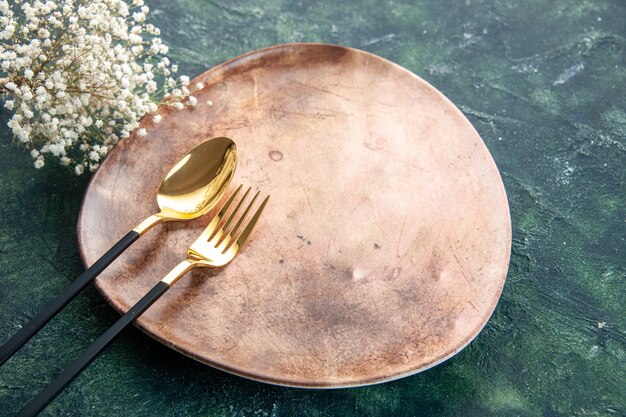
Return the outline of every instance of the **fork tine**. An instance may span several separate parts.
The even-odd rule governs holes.
[[[251,189],[252,188],[248,188],[244,194],[242,198],[229,215],[229,218],[223,223],[221,227],[214,229],[210,236],[208,240],[209,242],[213,240],[217,237],[218,242],[222,234],[221,232],[225,231],[240,208],[244,200],[245,200]],[[234,193],[216,217],[218,223],[223,219],[227,211],[234,200],[234,198],[242,186],[241,184],[236,193]]]
[[[246,226],[237,239],[233,244],[238,246],[237,250],[242,247],[251,233],[254,228],[264,209],[268,201],[270,196],[268,195],[263,201]],[[222,251],[222,253],[227,252],[225,251],[231,248],[229,246]]]
[[[256,200],[260,193],[260,191],[257,191],[257,192],[243,214],[242,215],[237,223],[229,234],[232,236],[234,236],[241,225],[243,221],[252,207],[252,206]]]
[[[233,228],[225,234],[221,241],[218,241],[215,246],[220,250],[222,250],[226,248],[246,217],[253,205],[261,191],[257,191],[257,192],[248,205]],[[224,226],[223,230],[226,231],[226,229]]]
[[[243,204],[251,190],[250,186],[246,191],[245,193],[238,204],[228,218],[221,229],[224,231],[226,231],[233,220],[234,220],[237,213]]]
[[[217,231],[217,227],[227,211],[233,202],[243,186],[241,183],[237,188],[231,195],[227,201],[217,214],[209,224],[204,232],[209,234],[209,238],[206,239],[206,241],[210,241]]]

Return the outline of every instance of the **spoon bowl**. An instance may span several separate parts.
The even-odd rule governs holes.
[[[221,198],[226,190],[235,172],[238,157],[236,145],[232,139],[225,137],[217,137],[202,143],[191,150],[175,163],[161,183],[157,192],[157,201],[160,212],[147,218],[132,230],[141,236],[150,228],[162,222],[190,220],[201,216],[209,212]]]
[[[200,144],[185,155],[175,164],[161,183],[157,193],[157,201],[161,212],[157,215],[164,220],[185,220],[197,218],[209,212],[221,198],[226,190],[234,174],[237,162],[237,147],[231,139],[226,137],[218,137]]]

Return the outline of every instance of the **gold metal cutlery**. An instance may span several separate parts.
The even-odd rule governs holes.
[[[38,413],[48,404],[119,335],[122,330],[130,324],[157,300],[184,275],[193,268],[204,267],[220,267],[224,266],[233,260],[249,237],[264,209],[270,196],[266,196],[254,211],[252,210],[259,195],[258,191],[250,202],[245,204],[245,209],[239,214],[251,190],[247,190],[231,211],[230,209],[243,187],[239,185],[202,233],[192,244],[187,251],[187,258],[175,267],[138,302],[74,361],[51,383],[34,398],[18,415],[20,417],[33,416]]]
[[[197,218],[209,212],[218,202],[226,190],[234,174],[237,163],[237,147],[230,138],[218,137],[201,143],[181,158],[171,169],[160,185],[157,192],[157,201],[160,212],[147,218],[127,234],[89,268],[62,291],[0,348],[0,366],[4,363],[81,291],[86,285],[92,281],[126,249],[150,228],[162,222],[173,221],[182,221]]]

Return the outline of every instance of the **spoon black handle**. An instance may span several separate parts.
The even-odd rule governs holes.
[[[141,235],[133,229],[127,234],[90,267],[68,286],[57,296],[51,301],[32,319],[26,324],[0,348],[0,366],[3,364],[49,321],[87,285],[92,281],[127,248]]]
[[[78,357],[28,404],[21,410],[17,417],[29,417],[34,416],[42,410],[70,383],[120,334],[122,330],[130,324],[158,299],[170,288],[167,283],[160,281],[138,302]]]

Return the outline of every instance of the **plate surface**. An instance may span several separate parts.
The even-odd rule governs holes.
[[[288,44],[252,52],[207,71],[191,83],[204,82],[196,107],[180,111],[161,107],[162,123],[142,122],[149,136],[132,138],[117,145],[94,176],[85,197],[79,221],[79,242],[84,262],[89,265],[143,218],[158,211],[155,195],[159,183],[174,162],[194,146],[212,136],[230,136],[238,144],[240,160],[230,191],[241,182],[271,194],[269,205],[244,250],[228,267],[218,270],[197,269],[182,279],[138,320],[139,327],[154,338],[195,359],[227,371],[266,382],[303,387],[333,387],[363,385],[393,379],[422,371],[454,355],[475,337],[491,315],[501,292],[509,262],[511,231],[507,199],[499,173],[481,138],[460,111],[437,90],[410,72],[382,58],[350,48],[317,44]],[[97,288],[118,311],[125,311],[185,256],[185,250],[207,225],[210,215],[189,223],[167,223],[148,232],[97,279]]]

